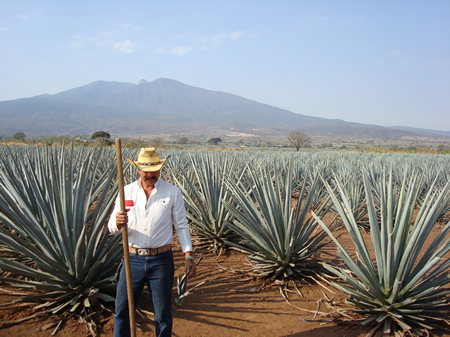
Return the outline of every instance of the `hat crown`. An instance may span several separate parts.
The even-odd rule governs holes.
[[[140,171],[145,172],[152,172],[159,171],[167,162],[170,157],[169,155],[164,159],[160,159],[159,155],[158,155],[153,147],[151,148],[141,148],[137,161],[134,161],[129,158],[125,158]]]
[[[147,164],[156,165],[160,163],[160,158],[158,154],[156,152],[154,148],[142,148],[140,151],[137,162],[140,164]]]

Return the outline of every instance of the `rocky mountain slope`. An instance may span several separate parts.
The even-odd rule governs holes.
[[[434,133],[430,130],[421,130],[409,128],[389,128],[314,117],[296,113],[227,93],[208,90],[187,85],[177,81],[163,78],[150,82],[142,80],[137,84],[99,81],[53,95],[42,95],[34,97],[0,102],[0,135],[5,136],[21,131],[31,136],[41,136],[51,134],[89,134],[97,130],[105,130],[113,134],[132,134],[137,136],[164,131],[166,133],[183,133],[201,132],[209,128],[239,132],[250,132],[260,134],[278,133],[300,128],[312,134],[352,136],[367,136],[383,138],[399,138],[405,136],[415,137],[426,134],[437,136],[450,136],[445,134]]]

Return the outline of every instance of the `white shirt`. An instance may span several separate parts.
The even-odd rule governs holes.
[[[173,236],[172,223],[176,231],[183,253],[187,251],[192,251],[192,246],[188,223],[186,217],[184,202],[183,198],[179,189],[171,184],[162,180],[158,179],[147,201],[145,192],[141,184],[141,179],[140,179],[124,187],[124,192],[126,208],[130,209],[128,213],[128,241],[130,247],[139,248],[157,248],[172,243]],[[108,223],[109,231],[113,234],[121,233],[116,226],[116,219],[115,215],[120,209],[119,195]]]

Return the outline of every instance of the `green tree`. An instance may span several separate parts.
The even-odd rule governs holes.
[[[326,143],[324,142],[320,144],[316,147],[320,149],[328,148],[332,148],[334,146],[330,143]]]
[[[154,137],[150,139],[150,142],[152,146],[156,148],[163,144],[163,139],[160,137]]]
[[[58,137],[58,142],[61,144],[66,144],[66,145],[70,143],[70,137],[67,135],[62,135]]]
[[[111,137],[109,133],[110,132],[101,131],[97,131],[92,134],[91,139],[93,139],[101,143],[101,144],[109,146],[114,142],[110,139]]]
[[[437,147],[437,151],[440,152],[444,152],[446,150],[446,146],[443,144],[439,144]]]
[[[187,144],[188,142],[188,138],[186,137],[182,137],[178,138],[176,142],[179,144]]]
[[[22,132],[18,132],[13,135],[13,139],[18,140],[25,140],[26,138],[26,134]]]
[[[139,140],[133,140],[126,142],[127,149],[128,148],[129,148],[133,149],[147,147],[147,142],[141,139],[137,139]]]
[[[88,142],[88,141],[84,139],[81,135],[77,135],[72,138],[73,145],[74,144],[76,146],[86,146]]]
[[[109,133],[110,132],[101,131],[97,131],[92,134],[91,139],[104,138],[110,139],[111,137]]]
[[[58,137],[54,134],[51,134],[46,136],[41,139],[42,143],[47,146],[51,146],[56,142],[57,138]]]
[[[287,139],[295,148],[297,151],[301,148],[306,146],[307,143],[311,141],[311,137],[306,133],[304,131],[298,130],[294,130],[288,133]]]
[[[223,140],[220,139],[222,138],[211,138],[208,140],[208,144],[212,144],[216,145]]]

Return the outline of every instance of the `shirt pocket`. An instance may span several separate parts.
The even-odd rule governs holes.
[[[152,209],[152,222],[156,224],[164,224],[171,221],[171,209],[170,198],[162,198],[153,204]]]
[[[166,209],[170,207],[171,207],[171,199],[169,198],[163,198],[159,200],[154,204],[159,208]]]
[[[136,211],[137,213],[136,206],[135,205],[131,206],[127,206],[126,208],[130,210],[127,212],[128,220],[128,228],[129,226],[131,228],[135,226],[136,222],[136,215],[137,217]]]

